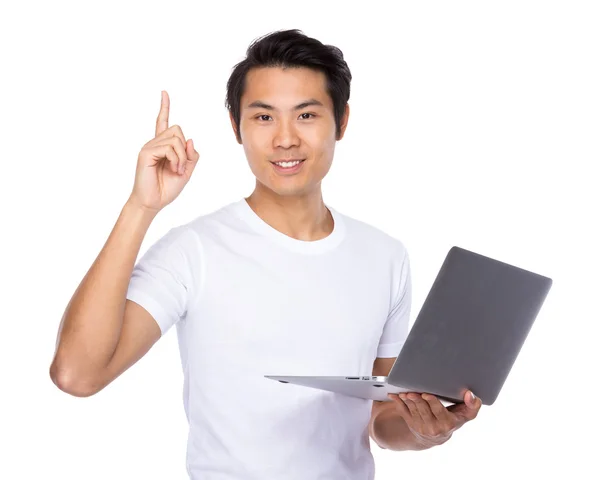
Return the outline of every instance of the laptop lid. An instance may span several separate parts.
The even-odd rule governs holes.
[[[481,398],[484,404],[491,405],[496,399],[516,359],[552,284],[552,279],[462,248],[454,246],[450,249],[387,380],[392,385],[407,387],[414,391],[425,391],[449,398],[463,398],[464,390],[469,389]]]

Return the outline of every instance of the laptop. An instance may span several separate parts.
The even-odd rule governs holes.
[[[462,402],[467,389],[472,390],[486,406],[494,403],[550,290],[553,279],[453,245],[449,251],[399,354],[388,376],[360,376],[348,371],[348,376],[298,376],[264,375],[269,379],[338,393],[365,399],[390,401],[387,393],[416,392],[436,395],[445,406]]]

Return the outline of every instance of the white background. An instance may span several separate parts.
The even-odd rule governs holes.
[[[498,400],[441,447],[422,452],[385,452],[372,443],[378,480],[391,480],[418,473],[419,478],[518,478],[568,475],[572,478],[598,478],[598,331],[599,243],[598,224],[598,181],[600,109],[600,17],[595,2],[518,1],[494,2],[368,2],[350,6],[345,2],[171,2],[117,3],[16,2],[2,7],[2,57],[0,134],[2,138],[0,261],[2,285],[0,479],[184,479],[187,427],[181,398],[182,378],[175,331],[171,330],[143,359],[97,395],[85,399],[68,396],[53,385],[48,374],[58,325],[69,299],[104,244],[133,185],[137,153],[152,136],[162,88],[171,94],[171,124],[179,124],[202,155],[193,177],[179,198],[159,214],[146,236],[141,253],[170,228],[251,193],[255,183],[241,147],[235,141],[224,105],[226,80],[252,40],[274,30],[294,28],[342,49],[353,74],[350,119],[345,138],[338,143],[332,168],[323,184],[324,200],[342,212],[365,221],[401,239],[410,251],[413,274],[413,321],[450,246],[457,245],[551,277],[555,282]]]

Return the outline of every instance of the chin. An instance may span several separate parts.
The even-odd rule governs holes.
[[[277,187],[278,186],[266,187],[277,195],[283,197],[292,197],[305,195],[307,193],[305,188],[297,187],[293,187],[291,186],[286,188],[281,186]]]
[[[273,193],[278,196],[283,197],[293,197],[302,196],[306,195],[317,188],[316,186],[296,184],[296,185],[288,184],[290,185],[277,185],[276,182],[263,182],[257,178],[257,187],[263,190],[267,190]]]

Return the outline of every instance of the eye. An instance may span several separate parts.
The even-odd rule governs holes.
[[[305,117],[302,119],[310,119],[311,116],[312,117],[316,117],[316,115],[311,113],[310,113],[307,112],[300,115],[301,117],[306,115],[310,116],[309,118]],[[255,118],[262,121],[263,117],[269,117],[270,119],[270,116],[266,114],[265,114],[255,117]]]

